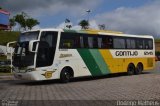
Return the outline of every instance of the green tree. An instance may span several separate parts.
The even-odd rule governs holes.
[[[31,18],[27,18],[29,19],[26,19],[26,25],[30,31],[34,26],[35,26],[39,24],[39,22],[35,19]]]
[[[24,28],[25,31],[26,29],[26,23],[25,16],[22,14],[17,14],[15,17],[15,22],[16,22],[22,27],[20,28]]]
[[[1,10],[3,8],[1,7],[0,7]]]
[[[18,15],[14,16],[15,18],[15,22],[16,22],[22,27],[20,28],[24,28],[25,31],[27,28],[31,30],[34,26],[39,24],[39,23],[36,19],[32,18],[29,17],[26,13],[22,12],[21,14],[16,14]]]
[[[16,24],[15,19],[13,18],[12,18],[8,21],[10,22],[11,30]]]
[[[98,25],[100,30],[105,30],[105,24],[100,24]]]
[[[79,22],[79,24],[81,27],[81,29],[88,29],[89,27],[89,22],[87,20],[83,20]]]

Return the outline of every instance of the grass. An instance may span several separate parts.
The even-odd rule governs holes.
[[[13,41],[17,41],[17,40],[19,36],[20,32],[10,31],[0,31],[0,45],[5,45],[9,42]]]
[[[7,59],[7,57],[3,55],[4,56],[0,56],[0,61],[3,61]]]
[[[155,42],[160,42],[160,39],[155,39]]]
[[[0,72],[0,76],[9,76],[14,74],[11,73],[4,73]]]

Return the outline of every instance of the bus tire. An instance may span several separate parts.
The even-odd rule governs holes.
[[[68,83],[70,81],[71,75],[70,70],[69,72],[68,68],[63,68],[60,75],[60,79],[62,83]]]
[[[135,73],[137,75],[142,73],[143,69],[143,64],[142,63],[138,63],[136,68]]]
[[[127,72],[128,75],[133,75],[135,71],[135,68],[134,63],[133,65],[132,63],[128,65]]]

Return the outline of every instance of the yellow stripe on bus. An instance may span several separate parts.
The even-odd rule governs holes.
[[[118,73],[118,68],[114,65],[117,64],[118,64],[116,60],[118,60],[114,58],[114,60],[109,50],[105,49],[107,50],[100,50],[102,49],[99,50],[102,56],[105,61],[105,62],[108,66],[108,68],[109,68],[111,73]]]
[[[106,50],[99,49],[99,51],[101,54],[111,73],[114,73],[127,72],[127,68],[130,63],[133,63],[135,66],[136,67],[139,62],[140,64],[140,61],[143,65],[144,70],[146,70],[153,69],[154,65],[154,61],[155,62],[154,60],[153,62],[154,58],[113,58],[113,57],[109,50],[105,49]]]

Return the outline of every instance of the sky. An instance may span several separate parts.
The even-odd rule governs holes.
[[[73,29],[80,29],[80,25],[79,27],[78,24],[81,20],[85,19],[87,20],[89,16],[90,28],[97,29],[98,29],[98,25],[103,24],[105,24],[107,30],[121,31],[125,33],[134,34],[152,35],[156,37],[159,37],[160,33],[160,0],[0,0],[0,7],[1,7],[11,12],[11,17],[15,15],[16,14],[23,12],[22,11],[26,13],[31,17],[36,18],[40,23],[39,25],[34,28],[64,28],[64,22],[66,18],[70,20],[73,26]],[[89,14],[85,11],[87,10],[92,10]]]

